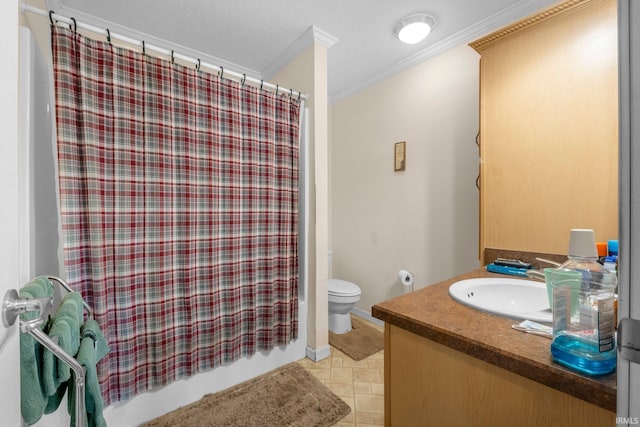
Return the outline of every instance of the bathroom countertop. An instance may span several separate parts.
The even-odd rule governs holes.
[[[551,361],[550,348],[551,339],[517,331],[510,326],[521,321],[484,313],[458,303],[449,296],[448,289],[451,284],[459,280],[481,277],[506,277],[479,269],[472,272],[443,281],[424,288],[375,305],[372,309],[373,316],[388,323],[423,337],[563,392],[598,406],[611,412],[616,412],[616,373],[599,377],[588,377],[573,372]]]

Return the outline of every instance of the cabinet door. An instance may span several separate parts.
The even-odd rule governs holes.
[[[599,241],[618,238],[618,177],[617,17],[615,0],[569,2],[471,44],[481,55],[481,248],[495,248],[561,254],[566,254],[570,228],[593,228]]]
[[[615,414],[595,405],[460,352],[387,323],[385,329],[385,426],[490,426],[494,427],[529,426],[560,426],[606,427],[614,425]]]

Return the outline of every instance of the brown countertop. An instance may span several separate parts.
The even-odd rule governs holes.
[[[616,412],[616,373],[600,377],[589,377],[578,374],[552,362],[549,348],[551,339],[517,331],[510,326],[521,321],[483,313],[458,303],[449,296],[448,289],[451,284],[459,280],[481,277],[507,277],[479,270],[446,280],[408,294],[375,305],[372,309],[373,316],[388,323],[510,371],[611,411]]]

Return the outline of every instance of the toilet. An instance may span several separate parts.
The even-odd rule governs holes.
[[[335,334],[343,334],[348,332],[352,329],[350,313],[355,304],[360,300],[361,290],[359,286],[351,282],[338,279],[328,279],[328,300],[329,322],[329,330]]]

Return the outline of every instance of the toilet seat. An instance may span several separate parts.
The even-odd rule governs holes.
[[[344,280],[336,279],[329,279],[327,284],[328,290],[328,321],[329,331],[335,334],[342,334],[351,331],[352,327],[350,313],[354,306],[359,301],[362,292],[359,286],[353,283]]]
[[[328,279],[328,294],[332,296],[357,296],[361,294],[361,290],[358,285],[344,280],[336,279]]]

